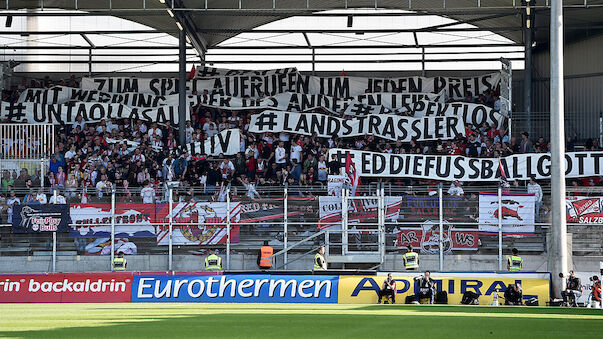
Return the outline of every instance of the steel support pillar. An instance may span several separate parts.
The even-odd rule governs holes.
[[[530,135],[533,135],[532,131],[531,114],[532,90],[532,43],[533,31],[532,33],[533,23],[533,17],[524,13],[524,61],[524,105],[524,111],[527,117],[526,124],[526,129]]]
[[[564,94],[563,71],[563,5],[561,0],[551,0],[550,32],[550,110],[551,154],[551,211],[552,215],[551,236],[552,243],[550,249],[548,262],[553,282],[553,295],[558,297],[564,288],[565,280],[559,277],[559,273],[566,275],[568,270],[567,245],[567,233],[565,199],[566,194],[565,185],[565,169],[564,146],[565,142],[564,127]]]
[[[178,84],[179,98],[178,119],[179,141],[181,146],[184,146],[186,141],[186,111],[188,108],[186,102],[186,80],[187,76],[186,65],[186,34],[182,29],[179,34],[179,80]]]

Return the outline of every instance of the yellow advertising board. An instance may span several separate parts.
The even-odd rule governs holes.
[[[473,291],[479,295],[480,304],[485,305],[490,304],[493,300],[493,294],[497,289],[500,297],[500,303],[503,303],[502,297],[507,286],[516,282],[520,283],[523,290],[524,300],[538,298],[539,304],[543,306],[549,301],[550,289],[550,273],[439,273],[433,272],[431,275],[436,284],[436,291],[446,291],[448,295],[448,304],[460,304],[463,294],[467,291]],[[375,276],[339,276],[338,303],[345,304],[375,304],[378,299],[378,292],[386,278],[387,272],[381,272]],[[391,272],[396,284],[397,293],[396,303],[404,303],[406,296],[415,294],[415,277],[419,277],[422,273],[418,272]]]

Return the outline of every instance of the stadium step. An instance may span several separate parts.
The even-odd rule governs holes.
[[[329,255],[326,260],[330,263],[381,263],[381,256],[378,254],[349,254],[347,255]]]

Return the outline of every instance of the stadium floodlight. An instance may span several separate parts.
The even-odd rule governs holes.
[[[170,17],[174,18],[174,13],[169,9],[167,9],[167,11],[170,16]]]
[[[160,3],[165,4],[165,0],[159,0]]]
[[[183,28],[180,22],[178,21],[176,21],[176,25],[178,26],[179,30],[183,31]]]

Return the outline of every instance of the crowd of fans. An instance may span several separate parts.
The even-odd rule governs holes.
[[[470,156],[495,158],[512,154],[549,151],[549,143],[543,138],[533,139],[526,131],[519,137],[509,136],[506,128],[497,128],[484,123],[479,126],[466,125],[466,136],[447,141],[415,142],[406,143],[389,141],[372,136],[344,139],[333,137],[328,139],[284,133],[253,134],[248,132],[250,116],[260,112],[256,110],[233,111],[197,106],[190,109],[191,120],[186,122],[186,143],[205,140],[225,129],[239,128],[241,132],[240,152],[231,157],[211,157],[205,158],[190,156],[178,142],[178,126],[150,123],[140,120],[106,120],[99,123],[85,123],[80,119],[71,125],[57,126],[54,150],[44,174],[26,169],[2,173],[0,192],[8,205],[18,199],[21,203],[36,202],[42,203],[50,200],[37,188],[43,185],[52,191],[57,189],[60,196],[86,201],[91,197],[102,197],[115,188],[121,192],[122,201],[142,200],[149,203],[162,198],[160,191],[169,182],[178,182],[184,199],[195,199],[192,188],[219,200],[223,199],[224,189],[228,184],[240,187],[251,198],[259,197],[258,188],[266,186],[326,186],[328,174],[340,174],[340,164],[334,158],[328,159],[328,150],[335,147],[401,154],[408,153]],[[77,81],[73,78],[55,84],[47,78],[41,81],[24,82],[11,90],[3,92],[3,100],[14,101],[25,87],[50,87],[56,84],[78,87]],[[464,101],[495,105],[499,102],[495,92],[489,91],[477,97],[466,97]],[[408,179],[378,178],[383,182],[389,181],[401,186],[431,183]],[[454,182],[447,191],[450,195],[463,195],[463,183]],[[573,150],[575,138],[568,138],[567,149]],[[599,149],[595,139],[586,144],[591,149]]]

